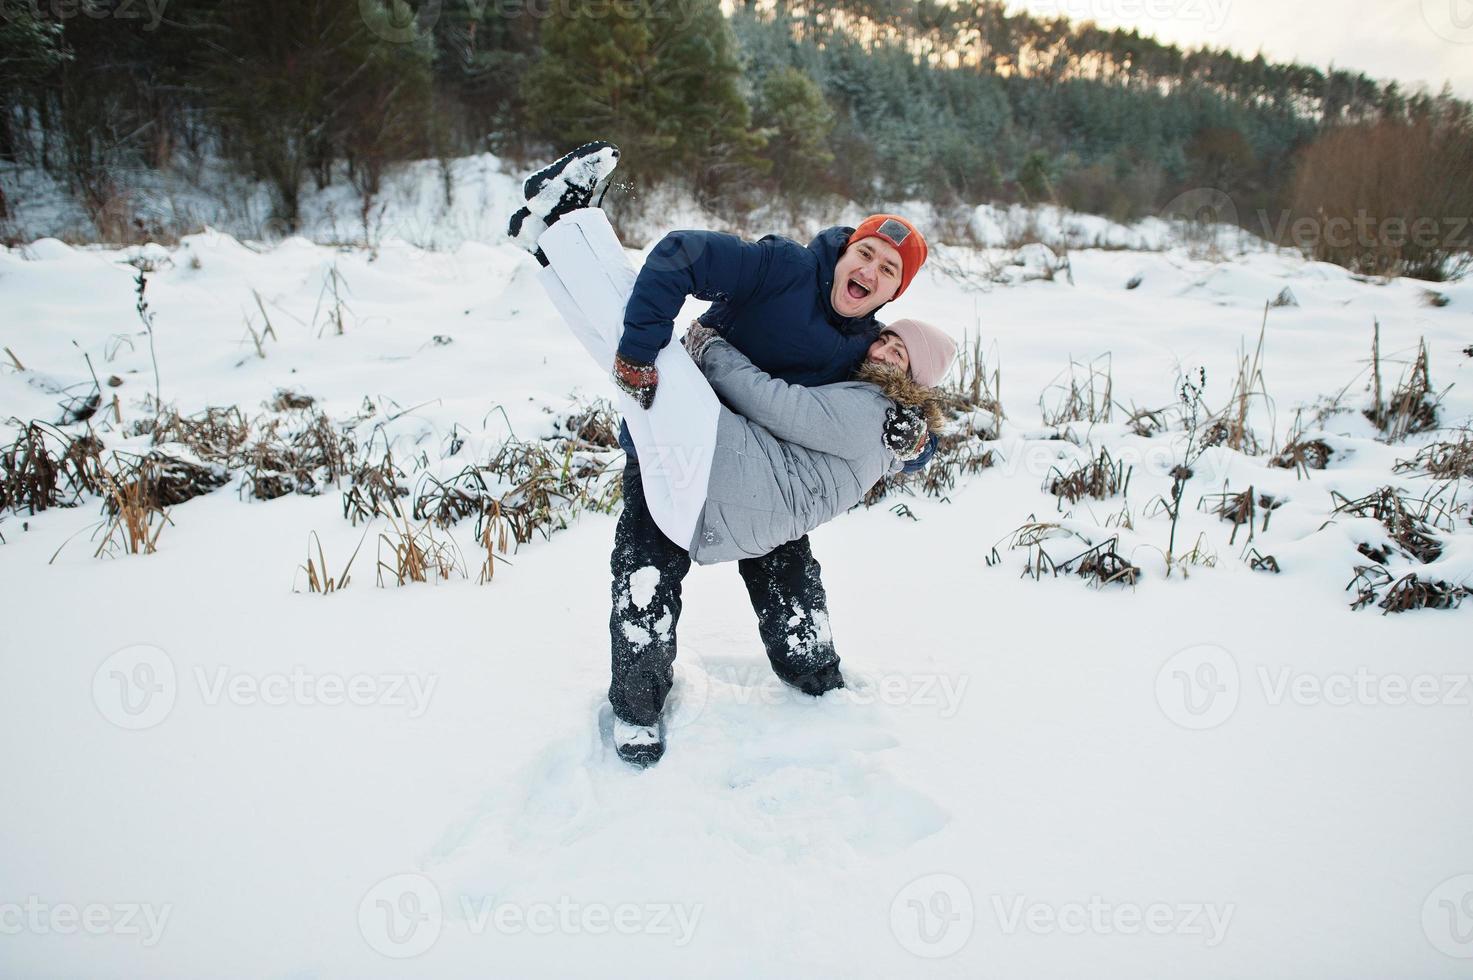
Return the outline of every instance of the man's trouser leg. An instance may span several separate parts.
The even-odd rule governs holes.
[[[820,569],[806,535],[759,558],[740,560],[739,570],[746,584],[759,627],[759,632],[773,670],[785,681],[801,687],[820,673],[836,673],[839,660],[832,638],[825,591],[820,576]]]
[[[617,523],[611,562],[612,580],[610,702],[616,716],[629,723],[652,726],[657,722],[673,681],[673,665],[676,654],[676,627],[681,611],[681,584],[692,563],[687,552],[663,534],[648,511],[637,460],[631,459],[626,465],[623,481],[624,507]]]

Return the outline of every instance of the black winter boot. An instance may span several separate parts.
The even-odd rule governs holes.
[[[806,674],[796,674],[774,663],[774,671],[782,681],[813,697],[819,697],[832,690],[845,687],[844,679],[837,663],[832,663]]]
[[[618,148],[606,141],[596,141],[582,145],[527,178],[522,186],[527,203],[513,214],[508,224],[508,237],[521,247],[534,254],[543,265],[547,263],[537,246],[539,236],[563,215],[575,210],[599,206],[619,158]]]

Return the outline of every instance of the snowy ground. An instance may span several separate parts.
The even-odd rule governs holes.
[[[1297,407],[1349,386],[1345,406],[1361,408],[1374,318],[1384,352],[1404,362],[1425,336],[1447,426],[1473,413],[1473,282],[1445,287],[1446,307],[1426,306],[1417,283],[1358,283],[1339,269],[1257,250],[1211,264],[1174,251],[1073,251],[1073,283],[1023,279],[1047,258],[1033,250],[1005,283],[925,273],[894,310],[995,342],[1008,418],[996,466],[963,483],[947,502],[903,498],[916,521],[881,507],[853,512],[814,533],[850,690],[812,702],[771,678],[735,568],[697,569],[688,580],[668,757],[647,773],[623,767],[601,737],[611,516],[595,515],[522,549],[493,581],[374,588],[373,529],[342,593],[309,595],[301,572],[311,531],[339,566],[365,533],[343,519],[339,493],[246,503],[231,486],[176,507],[153,556],[92,558],[96,504],[0,522],[0,590],[7,613],[1,648],[0,972],[7,976],[572,976],[599,970],[639,976],[1466,977],[1473,954],[1473,790],[1465,776],[1473,716],[1470,608],[1391,615],[1348,609],[1355,545],[1376,532],[1332,515],[1331,489],[1355,497],[1388,483],[1423,495],[1430,481],[1390,470],[1430,436],[1387,447],[1354,412],[1329,419],[1335,461],[1306,480],[1240,453],[1209,450],[1190,485],[1177,551],[1202,538],[1217,563],[1162,577],[1168,521],[1150,508],[1185,446],[1181,430],[1141,439],[1119,424],[1073,426],[1083,447],[1047,438],[1038,399],[1069,367],[1110,353],[1114,398],[1124,405],[1171,406],[1181,370],[1204,365],[1212,408],[1226,402],[1240,345],[1254,345],[1266,302],[1288,285],[1300,304],[1269,312],[1264,373],[1277,413],[1254,416],[1260,437],[1284,439]],[[507,246],[470,241],[435,253],[388,240],[376,255],[293,240],[259,253],[214,233],[161,253],[148,287],[163,396],[185,412],[229,404],[254,413],[280,386],[311,394],[335,418],[377,405],[389,440],[450,472],[507,437],[542,437],[575,396],[607,393],[535,285],[532,262]],[[0,416],[56,421],[63,390],[115,373],[124,422],[139,414],[155,378],[134,307],[132,251],[77,250],[48,240],[0,255],[0,340],[27,369],[0,371]],[[1006,544],[1025,519],[1061,517],[1044,477],[1104,446],[1135,465],[1128,496],[1071,508],[1079,527],[1101,529],[1129,508],[1121,550],[1143,570],[1136,589],[1019,576],[1026,556]],[[1287,500],[1252,544],[1284,567],[1281,575],[1249,571],[1226,523],[1192,508],[1226,483]],[[1473,579],[1473,533],[1464,510],[1436,571],[1454,583]],[[347,286],[344,333],[326,327],[319,297],[334,266]],[[253,287],[275,325],[259,359],[244,324],[261,328]],[[953,271],[981,270],[989,255],[941,251]],[[458,460],[439,459],[453,431],[468,440]],[[103,430],[108,447],[147,446]],[[471,529],[453,535],[473,555]]]

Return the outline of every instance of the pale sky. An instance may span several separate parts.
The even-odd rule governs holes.
[[[1009,0],[1007,8],[1045,16],[1064,15],[1073,20],[1093,20],[1102,27],[1133,29],[1180,47],[1223,46],[1250,59],[1260,49],[1269,62],[1295,61],[1325,70],[1333,62],[1336,68],[1360,71],[1381,81],[1395,79],[1408,94],[1422,81],[1434,96],[1448,80],[1459,97],[1473,100],[1473,0],[1339,0],[1054,0]]]

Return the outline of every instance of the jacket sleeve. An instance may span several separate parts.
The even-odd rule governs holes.
[[[928,437],[926,445],[919,456],[909,462],[904,464],[902,472],[906,475],[914,474],[924,469],[935,455],[939,441],[934,431]]]
[[[884,450],[882,441],[883,403],[866,389],[847,385],[808,387],[793,385],[762,372],[748,358],[719,337],[711,342],[703,354],[701,367],[712,387],[732,411],[763,427],[779,439],[813,450],[853,460]]]
[[[687,297],[740,304],[750,298],[761,285],[771,259],[771,249],[764,244],[747,242],[730,234],[705,231],[677,231],[667,234],[650,253],[636,279],[625,309],[624,327],[617,353],[641,363],[651,363],[671,339],[674,321]]]

